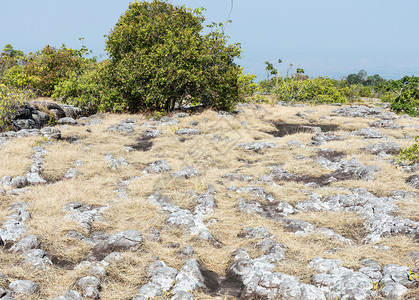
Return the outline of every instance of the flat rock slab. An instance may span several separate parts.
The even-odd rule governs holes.
[[[257,151],[258,151],[262,149],[276,148],[276,144],[272,142],[251,142],[247,143],[241,143],[236,146],[244,149],[246,150]]]
[[[201,134],[201,130],[197,129],[183,128],[184,129],[179,129],[174,132],[178,135],[192,136],[193,135],[199,135]]]

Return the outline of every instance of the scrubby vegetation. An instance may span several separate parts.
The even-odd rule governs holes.
[[[276,101],[320,103],[344,103],[358,101],[363,97],[373,97],[389,103],[393,111],[414,116],[419,115],[419,77],[405,77],[399,80],[386,80],[376,73],[370,77],[364,69],[339,80],[323,77],[309,78],[301,68],[294,69],[291,64],[282,75],[279,68],[269,61],[265,61],[266,79],[256,82],[256,76],[245,72],[234,60],[239,57],[241,50],[239,44],[228,44],[228,39],[222,29],[223,24],[212,23],[210,33],[203,33],[205,19],[202,10],[176,6],[164,1],[155,0],[151,2],[133,2],[111,31],[106,40],[106,49],[109,55],[108,59],[98,62],[96,58],[88,58],[89,50],[84,46],[79,49],[71,49],[64,45],[58,48],[48,45],[36,52],[26,54],[10,45],[6,45],[0,55],[0,83],[2,87],[2,129],[9,128],[15,107],[25,98],[20,90],[30,91],[37,96],[53,97],[65,103],[75,105],[91,111],[138,112],[144,111],[169,112],[181,105],[197,105],[230,111],[234,109],[236,102],[259,101],[264,97],[255,95],[270,95],[269,102]],[[283,63],[280,58],[276,64]]]
[[[4,84],[0,84],[0,132],[8,131],[13,129],[13,120],[16,112],[23,103],[29,99],[29,93],[20,91],[20,90],[5,86]]]
[[[412,145],[401,150],[399,155],[398,157],[398,161],[404,160],[412,164],[417,163],[419,163],[419,136],[416,136],[415,139],[415,143]]]

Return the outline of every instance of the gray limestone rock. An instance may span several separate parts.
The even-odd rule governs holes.
[[[9,284],[8,289],[10,289],[13,293],[17,294],[32,295],[38,292],[39,292],[39,286],[35,282],[28,280],[17,280]]]
[[[247,143],[241,143],[236,146],[247,150],[256,151],[256,152],[262,149],[275,148],[276,148],[276,144],[272,142],[251,142]]]
[[[126,250],[135,251],[139,249],[142,245],[143,244],[143,240],[142,233],[138,231],[134,230],[125,230],[127,231],[120,232],[109,237],[108,242],[111,247],[116,250]]]
[[[384,286],[380,291],[382,296],[389,299],[395,299],[393,300],[400,299],[408,290],[406,287],[398,283],[392,282],[390,282],[385,285]]]
[[[58,125],[79,125],[79,123],[74,119],[70,117],[63,117],[65,118],[60,118],[57,122]]]
[[[84,288],[90,286],[95,287],[97,290],[100,286],[100,281],[97,277],[91,276],[87,276],[82,278],[81,278],[77,281],[76,286],[83,289]]]
[[[100,287],[100,281],[97,277],[91,276],[87,276],[82,278],[77,281],[76,286],[80,288],[82,291],[82,296],[85,297],[93,299],[100,299],[98,290]]]
[[[110,169],[115,170],[116,170],[121,166],[127,166],[129,165],[128,161],[124,158],[115,159],[110,153],[107,153],[105,156],[105,160],[107,161],[110,168]]]
[[[369,107],[364,105],[354,105],[350,106],[346,106],[333,111],[335,113],[340,116],[355,117],[365,117],[376,116],[382,114],[384,111],[380,108],[373,107]]]
[[[201,130],[197,129],[185,128],[181,129],[176,130],[175,134],[180,135],[192,136],[193,135],[199,135],[201,134]]]
[[[368,145],[365,149],[365,151],[370,153],[373,154],[378,154],[382,152],[386,153],[387,154],[395,155],[399,153],[400,149],[400,146],[397,144],[392,142],[389,142],[385,143],[378,143],[370,145]]]
[[[190,166],[186,166],[185,168],[180,171],[176,172],[170,174],[171,177],[178,178],[187,178],[187,179],[195,176],[199,176],[202,174],[194,168]]]
[[[176,269],[167,266],[163,261],[157,260],[150,265],[148,269],[148,276],[150,277],[150,281],[139,289],[138,297],[144,297],[144,299],[151,299],[158,296],[162,296],[164,292],[170,291],[174,284],[176,276],[178,273]]]
[[[363,138],[370,139],[377,139],[384,138],[384,137],[380,131],[369,128],[361,128],[361,129],[351,132],[351,135],[365,137]]]
[[[150,174],[154,173],[159,174],[157,173],[167,172],[171,171],[171,168],[169,162],[165,160],[159,160],[155,161],[146,167],[143,171],[144,174]]]
[[[129,134],[134,132],[134,124],[133,122],[121,121],[120,124],[114,125],[111,126],[107,128],[107,131],[120,133],[124,133]]]
[[[325,259],[321,257],[315,257],[308,265],[308,267],[311,268],[315,269],[317,272],[321,272],[322,273],[331,271],[336,268],[342,265],[342,261],[334,259]]]
[[[208,193],[204,193],[197,196],[196,199],[198,204],[196,206],[194,210],[194,215],[202,218],[207,215],[212,213],[214,211],[215,203],[214,199],[212,195]]]
[[[296,219],[284,219],[283,222],[286,226],[285,225],[285,230],[291,232],[298,234],[304,234],[312,232],[315,228],[311,223],[304,221]]]
[[[419,189],[419,175],[413,175],[411,176],[406,179],[406,183],[416,188],[417,189]]]
[[[382,271],[383,275],[379,282],[380,285],[386,285],[392,283],[397,283],[402,285],[406,287],[407,288],[412,288],[417,287],[418,283],[418,282],[413,276],[409,276],[409,267],[393,264],[389,264],[385,266],[384,266]]]
[[[342,162],[336,170],[329,175],[335,178],[341,180],[354,179],[358,179],[368,181],[374,179],[374,174],[382,169],[377,166],[366,166],[361,163],[358,158],[355,157],[350,160],[346,162]]]
[[[124,259],[121,253],[119,252],[112,252],[105,257],[103,259],[101,262],[102,265],[104,266],[108,266],[110,264],[118,262]]]
[[[76,168],[70,168],[66,173],[64,176],[64,179],[72,179],[78,175],[79,173],[78,169]]]
[[[146,128],[148,129],[143,129],[143,132],[144,136],[155,138],[161,135],[161,131],[156,129]]]
[[[12,219],[7,221],[2,225],[2,226],[0,230],[0,237],[5,243],[8,242],[17,242],[26,232],[26,227],[25,222]]]
[[[61,132],[58,128],[54,127],[45,127],[40,130],[40,133],[45,137],[52,140],[60,140],[61,138]]]
[[[401,127],[394,123],[394,120],[390,119],[386,119],[388,120],[380,120],[373,122],[369,123],[370,126],[374,128],[383,128],[396,129]]]
[[[157,193],[155,193],[148,197],[149,202],[160,207],[162,211],[168,215],[166,222],[168,225],[183,228],[189,232],[199,240],[203,240],[212,242],[217,244],[206,226],[202,220],[202,216],[198,214],[196,215],[192,214],[189,210],[182,209],[170,203],[170,199]]]
[[[26,251],[22,256],[25,258],[23,262],[23,263],[31,265],[34,268],[45,270],[49,269],[52,265],[52,264],[51,260],[47,257],[45,251],[44,251],[40,249],[34,249]]]
[[[270,237],[271,235],[268,229],[264,227],[253,228],[247,227],[240,232],[238,236],[247,239],[262,239]]]
[[[30,235],[22,239],[11,248],[10,251],[14,253],[22,253],[32,249],[35,249],[39,247],[41,243],[39,239],[36,235]]]
[[[312,142],[307,145],[312,146],[317,146],[322,145],[329,141],[337,141],[344,140],[344,137],[336,135],[332,132],[328,132],[322,133],[324,132],[320,132],[316,134],[311,138]]]
[[[26,177],[24,176],[18,176],[16,177],[11,179],[10,184],[10,186],[17,189],[26,187],[29,183]]]
[[[179,252],[179,255],[183,257],[188,257],[192,256],[195,252],[192,246],[190,245],[186,245],[186,246],[182,248]]]
[[[252,213],[261,214],[264,212],[264,211],[260,203],[255,201],[248,201],[240,197],[239,200],[238,208],[239,208],[241,212],[248,214]]]
[[[158,122],[158,125],[175,125],[179,123],[179,119],[178,121],[177,119],[166,116],[162,117]]]
[[[205,287],[205,280],[201,272],[198,264],[196,260],[190,257],[182,267],[178,274],[176,276],[175,280],[175,284],[172,290],[172,296],[181,297],[176,294],[191,294],[194,290]]]
[[[158,242],[162,242],[161,235],[160,237],[160,232],[158,230],[154,228],[150,228],[146,238],[147,238],[148,241]]]
[[[81,295],[76,291],[72,290],[68,290],[63,296],[57,298],[51,299],[54,300],[83,300]]]

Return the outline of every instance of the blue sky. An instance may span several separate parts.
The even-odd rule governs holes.
[[[314,77],[321,75],[336,78],[365,69],[369,75],[379,73],[382,77],[396,79],[406,75],[419,75],[419,40],[418,36],[419,22],[419,1],[415,0],[288,0],[235,0],[230,18],[233,22],[226,27],[226,34],[231,37],[230,41],[242,43],[243,54],[238,63],[243,66],[245,71],[258,75],[258,79],[265,79],[264,61],[276,62],[280,58],[284,61],[280,66],[281,74],[285,73],[288,65],[292,63],[296,67],[303,68],[309,76]],[[116,23],[120,15],[128,9],[129,0],[18,0],[14,1],[2,1],[0,13],[0,47],[10,43],[17,49],[27,52],[39,50],[47,44],[58,46],[62,43],[78,49],[81,45],[79,38],[84,36],[84,43],[97,56],[104,55],[104,37]],[[206,7],[205,15],[208,22],[224,22],[228,17],[231,6],[231,0],[172,0],[172,4],[179,5],[184,4],[189,7]]]

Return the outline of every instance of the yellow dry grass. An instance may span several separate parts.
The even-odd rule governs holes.
[[[14,139],[9,141],[4,144],[0,147],[0,178],[3,176],[9,176],[13,177],[25,174],[29,171],[32,164],[33,147],[39,144],[42,139],[38,137],[24,137],[26,138]]]
[[[73,229],[87,236],[93,233],[104,232],[111,234],[130,229],[141,231],[145,239],[144,246],[137,252],[123,252],[123,260],[106,267],[108,276],[101,282],[101,299],[132,299],[141,286],[147,282],[147,268],[157,258],[165,261],[167,265],[180,269],[186,260],[177,254],[184,245],[192,245],[195,252],[194,257],[209,269],[224,276],[232,254],[238,247],[244,247],[252,258],[261,254],[255,246],[257,240],[239,238],[239,234],[245,227],[266,227],[277,241],[287,245],[286,258],[277,265],[276,271],[296,276],[308,284],[313,271],[306,266],[316,256],[340,259],[345,267],[360,268],[360,259],[371,258],[383,264],[414,264],[406,260],[405,255],[417,247],[411,238],[403,236],[386,237],[378,244],[388,246],[390,250],[381,250],[370,244],[365,245],[361,242],[365,234],[362,219],[356,213],[331,212],[300,212],[289,217],[306,221],[320,227],[326,227],[358,243],[352,247],[316,234],[298,236],[286,231],[282,223],[253,214],[243,214],[238,210],[239,196],[266,204],[259,198],[249,195],[235,193],[230,187],[261,186],[278,200],[284,200],[292,205],[309,198],[309,194],[315,192],[324,197],[339,194],[350,194],[349,188],[363,187],[377,196],[389,196],[395,190],[416,191],[404,181],[410,175],[386,161],[361,150],[369,144],[381,140],[368,140],[348,135],[349,131],[368,127],[375,119],[331,117],[329,121],[320,117],[331,115],[336,106],[279,107],[263,104],[257,106],[252,104],[241,108],[243,111],[233,118],[220,117],[212,110],[180,118],[177,125],[158,125],[161,136],[152,140],[153,145],[150,151],[125,151],[124,146],[134,145],[141,136],[144,122],[154,122],[145,116],[103,114],[103,124],[89,126],[91,132],[86,131],[87,126],[61,128],[63,140],[49,143],[32,138],[13,140],[2,146],[0,155],[7,158],[0,166],[0,174],[15,176],[25,174],[31,165],[32,146],[36,143],[49,152],[44,157],[43,177],[51,181],[45,185],[31,186],[26,193],[16,196],[0,196],[0,225],[6,220],[10,212],[7,208],[16,201],[27,201],[32,218],[26,222],[28,234],[36,234],[42,242],[42,247],[48,254],[76,265],[85,258],[93,246],[68,237],[67,232]],[[269,173],[272,166],[282,165],[289,173],[314,176],[331,173],[315,162],[316,150],[328,148],[343,152],[346,160],[356,156],[364,165],[380,166],[381,171],[377,172],[374,181],[347,180],[334,183],[327,188],[315,188],[292,182],[279,182],[275,185],[225,179],[222,175],[233,173],[251,175],[255,181]],[[216,206],[213,213],[205,217],[204,221],[213,236],[222,246],[217,248],[210,243],[198,241],[182,228],[172,228],[165,223],[167,215],[147,200],[155,191],[168,196],[173,204],[185,209],[193,210],[197,202],[187,192],[204,193],[210,184],[217,190],[214,196]],[[68,270],[55,266],[47,271],[28,270],[28,266],[22,264],[22,258],[2,249],[0,253],[1,272],[10,280],[27,279],[36,281],[41,287],[40,295],[28,299],[47,299],[60,296],[69,288],[77,289],[75,285],[77,279],[90,274],[87,268]],[[336,134],[345,136],[345,141],[333,141],[317,147],[288,147],[287,143],[294,139],[306,144],[311,142],[312,133],[299,133],[276,138],[266,132],[275,131],[272,121],[306,125],[310,120],[323,124],[335,124],[340,126]],[[109,206],[102,214],[103,220],[94,222],[89,233],[80,224],[67,218],[63,207],[70,202],[77,202],[94,207]],[[182,170],[186,166],[194,166],[202,175],[186,179],[174,179],[169,173],[144,175],[143,170],[147,165],[159,159],[168,160],[173,172]],[[418,221],[418,199],[397,202],[400,208],[399,215]],[[107,128],[129,117],[137,119],[134,134],[108,132]],[[404,148],[412,140],[399,138],[417,131],[408,129],[379,129]],[[242,149],[236,144],[255,141],[274,142],[278,147],[255,152]],[[182,142],[174,132],[180,128],[192,128],[190,122],[196,120],[202,135],[187,137]],[[117,158],[124,157],[131,164],[111,171],[105,159],[107,152]],[[119,198],[116,190],[120,181],[138,177],[127,184],[126,199]],[[151,242],[145,238],[151,228],[159,229],[162,242]],[[196,290],[195,299],[233,299],[229,297],[215,297]],[[74,179],[62,179],[68,170],[77,167],[78,173]],[[396,123],[405,126],[414,124],[416,120],[402,119]],[[295,115],[299,112],[308,114],[306,121]],[[297,154],[305,156],[305,160],[296,159]],[[215,135],[221,136],[221,141],[214,140]],[[76,166],[76,161],[82,161],[84,165]]]

